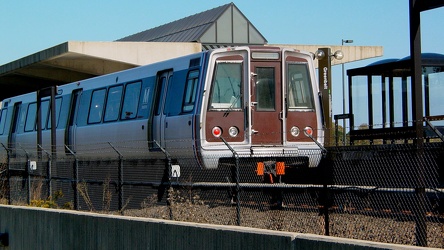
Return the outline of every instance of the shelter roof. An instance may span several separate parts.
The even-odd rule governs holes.
[[[202,43],[204,49],[219,47],[233,46],[233,44],[266,44],[267,40],[265,38],[237,8],[234,3],[229,3],[212,9],[189,16],[157,27],[150,29],[122,38],[116,41],[133,41],[156,42],[198,42]]]
[[[406,76],[409,76],[411,73],[411,63],[410,56],[399,59],[386,59],[375,62],[363,67],[347,70],[347,75],[351,76],[366,75]],[[421,65],[424,67],[438,67],[444,69],[444,55],[435,53],[421,53]]]

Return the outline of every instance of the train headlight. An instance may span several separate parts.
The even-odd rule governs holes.
[[[300,132],[300,129],[298,127],[294,126],[290,129],[290,132],[293,137],[295,137],[299,136]]]
[[[213,128],[212,131],[213,136],[218,138],[219,137],[222,135],[222,130],[221,128],[216,126],[216,127]]]
[[[230,127],[228,131],[229,135],[232,137],[236,137],[239,133],[239,132],[238,128],[233,126],[234,127]]]
[[[304,132],[306,136],[313,136],[313,129],[310,127],[306,127],[305,129],[304,127]]]

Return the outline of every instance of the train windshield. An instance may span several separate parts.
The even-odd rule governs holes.
[[[210,110],[215,110],[220,109],[224,110],[228,109],[233,110],[237,110],[241,108],[242,102],[241,88],[242,84],[242,62],[223,61],[225,62],[217,62],[214,76],[212,84],[211,96],[210,105],[209,104]]]
[[[308,68],[307,64],[303,63],[292,63],[288,65],[288,77],[287,75],[288,83],[287,102],[289,110],[296,109],[314,109],[313,92],[311,87],[311,83],[308,72]]]

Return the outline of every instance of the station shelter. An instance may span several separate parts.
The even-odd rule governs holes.
[[[412,82],[411,58],[409,56],[401,59],[389,59],[381,60],[364,67],[347,70],[349,97],[349,112],[354,116],[350,120],[350,140],[375,139],[395,140],[399,138],[414,138],[413,124],[414,120],[412,113],[415,105]],[[423,120],[426,136],[436,136],[434,129],[441,131],[444,124],[444,103],[442,99],[442,93],[444,93],[444,55],[433,53],[421,53],[422,80]]]

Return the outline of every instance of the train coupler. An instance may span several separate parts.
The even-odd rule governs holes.
[[[284,162],[270,161],[265,161],[263,162],[258,162],[256,168],[256,172],[258,176],[264,176],[264,180],[266,180],[270,183],[274,183],[275,182],[274,178],[279,178],[279,183],[281,178],[281,176],[285,175],[285,169],[286,167]]]

